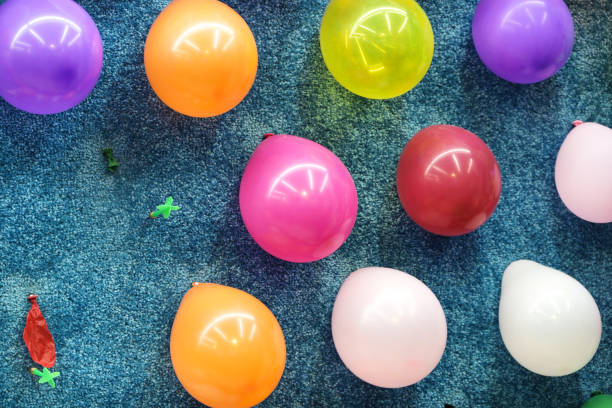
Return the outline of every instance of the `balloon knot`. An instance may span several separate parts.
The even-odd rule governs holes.
[[[573,126],[578,126],[583,124],[583,121],[579,120],[575,120],[577,121],[572,122]]]
[[[35,302],[38,296],[39,295],[33,294],[31,294],[27,296],[27,300],[33,303],[34,302]]]
[[[264,133],[263,140],[264,140],[270,137],[276,135],[273,133],[266,133],[265,135]]]

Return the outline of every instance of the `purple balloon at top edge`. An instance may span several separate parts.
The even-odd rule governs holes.
[[[0,95],[10,104],[22,110],[37,114],[51,114],[65,111],[77,105],[88,96],[98,81],[102,67],[103,51],[101,38],[95,23],[86,11],[72,0],[8,0],[0,6]]]
[[[572,51],[574,39],[574,24],[569,10],[563,0],[482,0],[477,4],[472,26],[473,39],[477,51],[484,64],[499,77],[515,83],[527,84],[542,81],[554,75],[567,61]]]

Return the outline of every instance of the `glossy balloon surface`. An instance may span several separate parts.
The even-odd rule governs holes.
[[[251,407],[263,401],[276,387],[284,370],[286,355],[284,335],[278,322],[270,310],[256,298],[238,289],[214,284],[195,284],[184,296],[177,312],[172,328],[170,340],[170,350],[172,362],[176,375],[183,386],[193,397],[202,403],[212,407],[235,408]]]
[[[612,222],[612,129],[596,123],[583,123],[574,128],[567,136],[561,147],[557,156],[555,168],[555,180],[558,193],[567,208],[580,218],[595,223],[607,223]]]
[[[240,209],[245,226],[255,241],[267,252],[281,259],[293,262],[311,262],[326,257],[338,249],[348,237],[356,220],[357,208],[357,194],[352,177],[340,159],[327,149],[313,141],[290,135],[277,135],[265,139],[255,150],[245,169],[240,188]]]
[[[572,52],[574,37],[574,28],[572,16],[563,0],[480,0],[476,8],[472,26],[473,39],[477,51],[484,64],[498,76],[512,82],[526,84],[542,81],[550,77],[563,67]]]
[[[567,274],[532,261],[520,260],[509,265],[503,275],[499,311],[499,322],[502,339],[506,347],[514,359],[526,369],[544,376],[561,376],[573,373],[585,366],[594,356],[601,338],[602,324],[600,313],[594,299],[584,286]]]
[[[332,332],[334,344],[343,362],[351,372],[364,381],[380,387],[397,388],[413,384],[424,378],[437,366],[444,352],[447,336],[447,327],[444,312],[434,293],[423,282],[408,274],[397,270],[377,267],[358,269],[348,277],[340,288],[334,304],[332,315]]]
[[[151,86],[160,99],[171,108],[186,115],[196,117],[210,117],[222,114],[230,110],[240,103],[248,93],[255,79],[258,59],[256,43],[251,30],[241,16],[228,6],[216,0],[174,0],[156,19],[148,35],[145,47],[145,68]]]
[[[87,12],[72,0],[8,0],[0,5],[0,96],[13,106],[30,113],[41,114],[52,114],[66,111],[83,101],[90,93],[98,81],[102,69],[103,51],[101,37],[94,22]]]
[[[601,394],[592,397],[584,404],[583,404],[581,408],[612,408],[612,395],[608,394]]]
[[[486,222],[492,214],[498,202],[501,192],[501,179],[499,167],[493,154],[486,144],[474,134],[459,127],[447,125],[436,125],[421,130],[406,145],[401,155],[397,170],[397,185],[399,197],[403,207],[409,216],[424,229],[435,234],[447,236],[456,236],[471,232]]]
[[[426,14],[414,0],[331,0],[322,19],[320,34],[320,46],[327,67],[338,82],[353,93],[367,98],[384,99],[396,97],[408,91],[418,84],[425,75],[432,61],[434,46],[433,31]]]

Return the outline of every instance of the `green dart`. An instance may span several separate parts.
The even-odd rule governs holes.
[[[48,368],[44,367],[42,372],[36,368],[32,368],[31,367],[30,372],[34,375],[41,377],[38,382],[41,384],[47,383],[49,384],[51,388],[55,388],[55,383],[54,379],[59,376],[60,376],[60,372],[50,372]]]
[[[173,197],[168,197],[165,202],[164,204],[157,206],[157,210],[149,214],[149,217],[154,219],[162,215],[164,219],[168,219],[172,211],[180,210],[179,209],[180,207],[172,205],[173,201]]]
[[[113,154],[113,150],[112,148],[108,148],[103,150],[103,154],[105,158],[107,161],[107,167],[110,172],[114,172],[119,166],[119,162],[114,158]]]

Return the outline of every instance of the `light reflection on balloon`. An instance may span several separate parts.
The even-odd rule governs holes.
[[[201,345],[209,344],[213,347],[216,347],[218,343],[214,338],[215,333],[221,336],[222,340],[226,342],[230,341],[232,344],[236,344],[240,341],[252,341],[257,327],[255,319],[252,315],[244,313],[227,313],[229,314],[224,314],[214,319],[203,329],[198,342]],[[233,326],[237,325],[239,330],[238,335],[230,340],[229,338],[221,328],[223,327],[222,322],[226,321]],[[248,337],[245,337],[244,320],[248,321],[250,328]]]
[[[221,32],[225,34],[223,41],[223,45],[221,48],[221,52],[225,52],[232,43],[236,32],[226,25],[218,23],[200,23],[189,28],[180,34],[172,46],[172,51],[176,52],[180,52],[180,48],[184,45],[189,47],[197,52],[207,54],[218,49],[220,44]],[[204,45],[212,45],[212,49],[206,48],[202,50],[201,45],[197,45],[189,39],[190,36],[207,32],[208,31],[214,32],[212,44],[209,42]],[[186,53],[184,53],[186,57],[190,56]]]
[[[279,176],[275,178],[271,185],[267,196],[271,199],[274,194],[286,199],[288,195],[279,188],[279,184],[294,193],[298,193],[305,197],[312,193],[316,192],[323,193],[327,185],[329,178],[329,171],[324,167],[315,163],[306,163],[292,166],[283,171]],[[290,180],[292,174],[297,173],[299,178],[304,173],[299,170],[303,170],[305,168],[308,182],[308,191],[303,188],[300,192],[287,180]],[[315,172],[321,175],[317,177],[317,181],[320,180],[320,187],[315,188]]]

